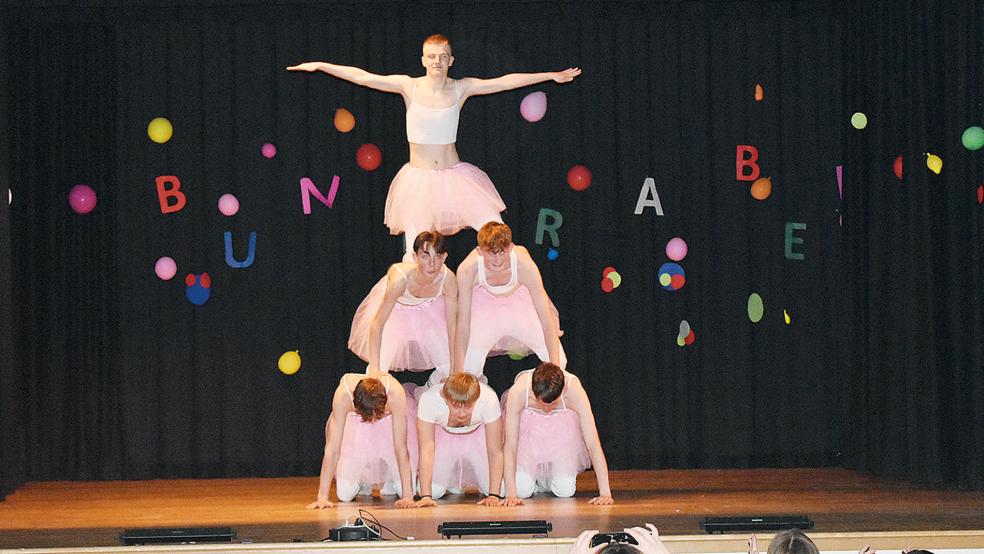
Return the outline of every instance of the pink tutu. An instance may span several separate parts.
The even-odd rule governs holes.
[[[380,370],[385,371],[399,371],[404,370],[423,371],[435,368],[450,368],[450,358],[444,299],[437,296],[414,306],[405,305],[397,302],[384,326],[380,346]],[[387,280],[385,275],[371,290],[358,308],[353,319],[348,345],[350,350],[368,363],[368,344],[371,325],[386,292]]]
[[[463,228],[469,227],[476,230],[489,221],[502,221],[499,213],[505,210],[505,206],[493,183],[485,172],[475,166],[465,162],[461,162],[449,168],[433,170],[420,168],[405,164],[394,178],[390,186],[385,208],[384,223],[390,230],[390,234],[399,234],[409,229],[414,231],[435,230],[444,235],[451,235]]]
[[[351,412],[347,415],[344,428],[340,455],[336,468],[336,480],[375,486],[400,489],[401,483],[398,466],[393,446],[392,415],[387,415],[381,419],[370,423],[365,423],[357,413]],[[407,400],[407,438],[411,467],[411,475],[415,474],[418,458],[415,402],[411,395]]]
[[[543,361],[550,361],[540,321],[527,287],[523,284],[507,296],[494,296],[483,287],[475,285],[472,294],[471,323],[468,347],[465,363],[465,370],[474,373],[480,373],[486,357],[512,353],[523,355],[533,352]],[[559,365],[562,369],[566,367],[566,355],[561,344]]]
[[[567,477],[577,475],[590,466],[590,458],[581,431],[577,412],[567,409],[554,410],[548,414],[540,413],[526,407],[520,414],[519,432],[517,451],[517,471],[532,476],[538,481],[548,481],[551,476],[562,476]]]
[[[470,487],[477,487],[484,493],[488,493],[489,483],[489,470],[485,428],[484,423],[469,433],[450,433],[439,425],[435,425],[435,450],[432,482],[448,489],[464,489]]]

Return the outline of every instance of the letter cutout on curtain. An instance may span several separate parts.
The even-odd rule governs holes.
[[[750,145],[737,145],[736,150],[736,179],[740,181],[754,181],[760,177],[760,166],[756,163],[759,155],[757,148]],[[751,167],[751,173],[745,175],[744,170],[745,167]],[[745,153],[750,154],[746,159]]]
[[[339,186],[339,177],[334,174],[327,197],[323,196],[310,178],[306,177],[300,179],[300,187],[302,199],[302,207],[304,215],[309,215],[311,211],[310,195],[313,194],[318,200],[329,208],[332,208]]]
[[[804,240],[793,235],[794,230],[804,230],[808,227],[803,223],[791,222],[787,222],[785,226],[785,258],[791,260],[804,260],[805,256],[803,253],[793,252],[793,244],[802,244]]]
[[[536,234],[536,244],[543,244],[543,236],[544,232],[549,233],[551,245],[558,248],[560,244],[557,230],[563,225],[563,217],[558,211],[548,208],[541,208],[538,215]],[[553,222],[547,223],[547,217],[551,217]]]
[[[180,211],[186,204],[186,195],[180,190],[181,182],[176,176],[170,175],[157,176],[155,180],[160,207],[161,213],[164,214]],[[176,198],[174,205],[169,203],[169,198]],[[172,185],[171,189],[166,188],[167,183]]]
[[[647,177],[642,185],[637,202],[634,213],[638,215],[643,213],[645,207],[653,207],[659,217],[664,215],[659,196],[655,184],[654,178]]]
[[[232,233],[228,231],[224,233],[225,255],[225,259],[228,266],[232,268],[248,268],[253,264],[255,257],[256,232],[250,232],[249,239],[249,245],[248,254],[245,260],[241,262],[236,260],[234,256],[232,242]]]

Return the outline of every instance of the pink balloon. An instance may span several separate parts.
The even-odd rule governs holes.
[[[520,110],[521,114],[526,121],[531,122],[536,122],[543,118],[547,109],[547,98],[545,93],[537,91],[528,95],[521,101]]]
[[[158,277],[163,280],[169,280],[175,276],[177,269],[175,261],[171,258],[166,256],[158,259],[155,265],[155,272]]]
[[[669,258],[674,261],[679,261],[686,257],[688,251],[688,247],[686,243],[682,238],[674,237],[666,244],[666,253]]]
[[[261,151],[262,155],[267,158],[272,158],[276,155],[277,151],[276,146],[270,143],[266,143],[262,146]]]
[[[226,216],[231,216],[236,214],[239,210],[240,205],[238,199],[233,195],[228,193],[221,196],[218,202],[218,208],[221,213]]]
[[[72,188],[69,194],[69,203],[71,208],[76,212],[80,214],[86,214],[92,211],[96,205],[97,199],[95,191],[89,186],[82,184],[78,184]]]

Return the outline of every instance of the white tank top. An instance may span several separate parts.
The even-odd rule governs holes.
[[[453,81],[455,89],[456,99],[454,104],[446,108],[429,108],[415,103],[415,94],[417,86],[417,79],[415,79],[411,100],[406,113],[406,127],[407,139],[410,143],[441,145],[455,143],[460,113],[460,95],[457,84],[457,80]]]
[[[448,270],[444,266],[442,273],[441,280],[438,292],[432,297],[417,297],[409,291],[409,279],[405,273],[400,269],[398,265],[394,265],[395,269],[404,277],[406,284],[404,292],[397,300],[398,303],[409,306],[416,306],[433,299],[442,296],[443,292],[443,288]]]
[[[515,248],[510,251],[510,266],[511,276],[509,282],[503,285],[492,285],[488,283],[485,270],[484,260],[482,256],[478,254],[478,262],[477,264],[479,285],[491,293],[497,295],[503,295],[513,291],[518,283],[518,269]]]

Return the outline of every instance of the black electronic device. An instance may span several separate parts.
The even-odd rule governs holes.
[[[438,533],[447,538],[454,536],[461,537],[467,535],[492,535],[515,534],[545,535],[552,530],[552,524],[542,520],[524,520],[520,521],[481,521],[459,522],[445,522],[438,525]]]
[[[359,541],[380,540],[380,530],[376,527],[365,523],[362,518],[356,518],[353,524],[348,524],[330,529],[328,536],[325,541],[345,542],[350,541]]]
[[[604,544],[611,544],[626,543],[634,545],[639,545],[635,538],[628,534],[623,532],[612,532],[610,533],[598,533],[593,536],[590,545],[591,548]]]
[[[706,517],[700,526],[708,533],[722,533],[736,531],[746,532],[753,531],[784,530],[796,528],[801,529],[814,529],[814,522],[805,516],[799,515],[795,516],[781,515],[768,515],[766,516],[741,516],[719,517]]]
[[[139,529],[126,530],[119,536],[123,546],[161,544],[185,544],[230,542],[235,538],[235,534],[230,527],[218,527],[216,528],[173,528]]]

